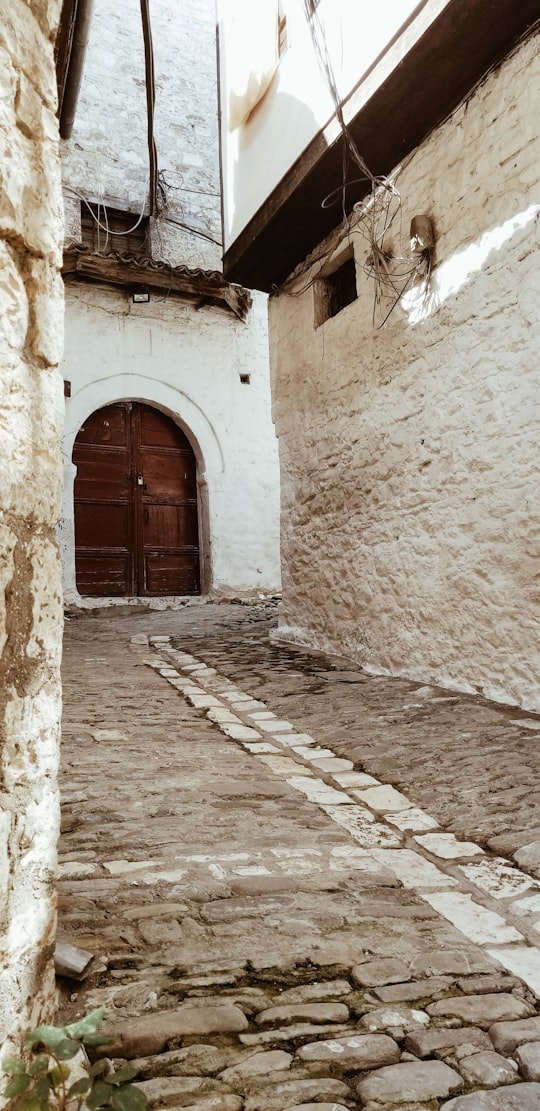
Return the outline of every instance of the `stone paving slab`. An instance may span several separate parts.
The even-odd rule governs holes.
[[[472,871],[479,857],[436,853],[420,837],[438,828],[425,796],[408,794],[407,785],[337,749],[331,723],[342,729],[334,695],[347,690],[350,729],[365,715],[357,695],[366,678],[355,672],[342,683],[319,679],[318,716],[296,712],[298,694],[307,697],[314,676],[286,650],[258,646],[269,619],[258,608],[201,606],[178,613],[87,616],[69,622],[65,654],[64,796],[59,889],[59,937],[97,954],[84,984],[61,982],[61,1016],[66,1022],[103,1001],[117,1059],[133,1058],[151,1104],[205,1111],[290,1111],[294,1108],[435,1110],[459,1100],[504,1098],[520,1090],[525,1102],[535,1097],[539,1008],[527,984],[526,958],[536,954],[529,925],[535,911],[508,909],[534,891],[520,880],[503,895],[499,889],[509,881],[499,854],[494,875]],[[488,937],[473,941],[465,921],[446,912],[444,898],[460,904],[458,896],[489,916]],[[515,1103],[467,1103],[462,1111],[514,1109]],[[443,825],[439,831],[460,847],[466,838]],[[319,659],[318,667],[333,677],[335,665]],[[235,664],[241,629],[244,637],[241,665]],[[288,729],[259,729],[259,723],[279,722]],[[273,667],[273,697],[264,693]],[[417,811],[410,825],[395,818]],[[243,733],[226,735],[231,724]]]

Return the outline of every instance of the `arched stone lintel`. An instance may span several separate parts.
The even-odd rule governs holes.
[[[128,400],[152,405],[170,417],[186,433],[196,455],[199,482],[207,481],[211,484],[213,479],[224,472],[225,464],[222,449],[214,427],[202,410],[184,391],[170,386],[151,377],[135,374],[122,374],[94,381],[73,394],[66,407],[66,424],[63,445],[64,461],[71,462],[74,441],[81,427],[90,414],[105,406]]]

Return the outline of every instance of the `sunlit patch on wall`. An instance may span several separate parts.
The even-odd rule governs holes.
[[[524,211],[515,215],[500,225],[483,233],[479,239],[462,250],[455,253],[432,273],[430,285],[427,292],[423,284],[413,287],[402,296],[401,303],[411,325],[418,324],[430,316],[452,296],[456,295],[485,265],[491,252],[501,249],[516,233],[534,222],[540,212],[540,204],[532,204]]]

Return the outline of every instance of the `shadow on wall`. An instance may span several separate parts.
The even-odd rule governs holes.
[[[280,183],[269,181],[269,165],[277,163],[283,165],[283,174],[294,171],[294,162],[291,167],[291,157],[298,161],[314,138],[320,133],[320,124],[311,109],[302,101],[286,93],[277,92],[273,95],[273,85],[250,114],[246,122],[238,128],[238,142],[231,185],[229,185],[229,229],[234,229],[237,213],[247,213],[246,224],[260,206],[260,199],[265,197]],[[325,138],[320,134],[320,156],[327,145]],[[342,218],[341,212],[336,208],[336,225],[340,223]],[[331,189],[339,188],[341,181],[331,183]],[[240,225],[236,236],[244,228]],[[325,198],[321,194],[321,205]]]

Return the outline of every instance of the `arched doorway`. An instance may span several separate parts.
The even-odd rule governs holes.
[[[86,596],[162,595],[194,594],[200,591],[196,466],[194,452],[185,434],[165,415],[153,407],[137,402],[121,402],[97,410],[85,421],[74,442],[73,461],[77,468],[74,493],[76,582],[79,593]]]

